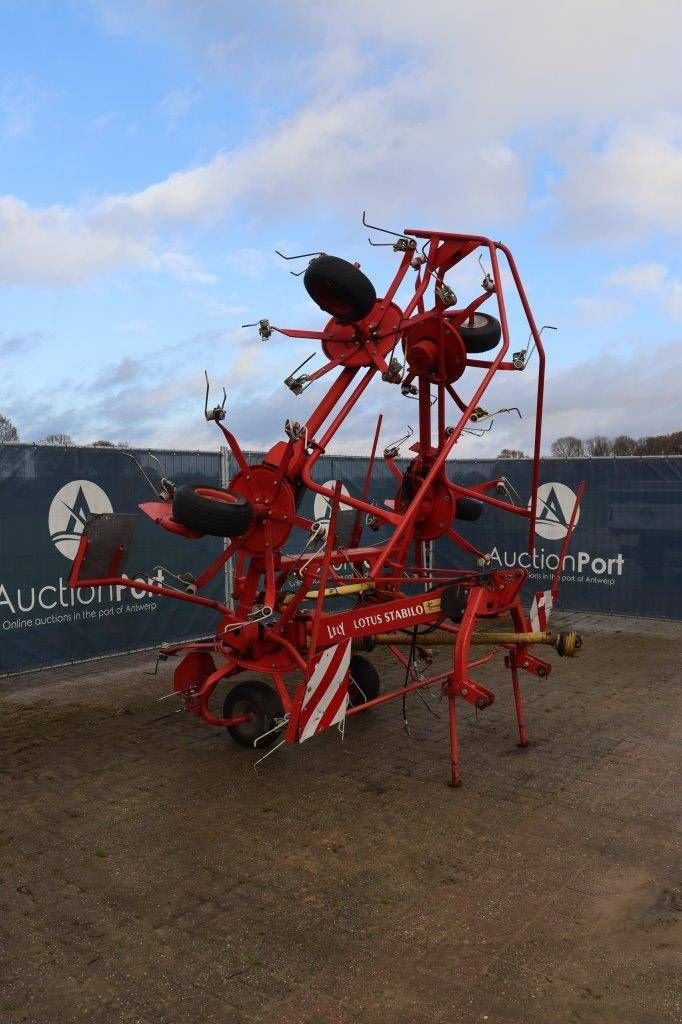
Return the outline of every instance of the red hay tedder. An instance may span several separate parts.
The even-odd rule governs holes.
[[[528,551],[534,550],[545,361],[544,348],[511,253],[503,244],[479,236],[409,229],[389,243],[401,261],[382,298],[357,265],[323,253],[313,253],[303,280],[310,297],[332,317],[320,332],[279,328],[262,319],[257,326],[263,340],[275,333],[320,341],[327,362],[313,374],[290,375],[284,383],[297,395],[334,370],[339,372],[305,423],[286,420],[284,434],[259,463],[250,466],[233,434],[224,426],[225,402],[205,414],[219,426],[236,461],[237,471],[226,489],[162,482],[158,500],[139,507],[161,527],[190,540],[207,534],[230,539],[221,555],[196,578],[181,577],[182,589],[125,577],[122,567],[133,535],[134,518],[115,514],[92,517],[86,524],[70,578],[73,588],[114,583],[213,608],[219,617],[215,637],[161,648],[161,657],[183,654],[174,674],[174,688],[187,711],[227,730],[242,745],[262,747],[301,742],[379,704],[426,687],[436,687],[448,703],[452,785],[460,784],[456,701],[463,700],[482,710],[493,703],[495,694],[471,677],[500,651],[510,672],[521,746],[527,744],[518,671],[546,679],[553,666],[531,654],[532,645],[549,644],[565,657],[577,654],[582,642],[573,631],[551,635],[547,622],[583,491],[581,485],[550,590],[537,594],[527,616],[519,593],[528,573],[523,569],[492,569],[490,557],[458,532],[457,520],[476,520],[487,506],[528,520]],[[528,350],[512,353],[498,258],[503,255],[526,317],[539,360],[530,502],[517,503],[504,477],[466,488],[456,480],[456,463],[447,460],[464,431],[476,431],[493,416],[480,405],[497,372],[518,374],[528,365]],[[314,480],[315,465],[376,376],[418,402],[418,433],[406,471],[397,468],[398,445],[384,449],[383,457],[395,479],[395,499],[379,507],[370,499],[381,421],[379,416],[362,492],[353,496]],[[477,256],[489,259],[478,296],[460,306],[444,275],[464,259]],[[404,686],[381,694],[378,672],[366,655],[378,644],[387,646],[405,670]],[[446,534],[471,560],[471,569],[446,570],[429,566],[428,543]],[[233,606],[200,595],[202,589],[234,557]],[[323,496],[331,508],[328,523],[313,522],[298,511],[306,489]],[[431,674],[431,646],[450,644],[453,659],[447,670]],[[385,543],[361,544],[361,534],[388,525],[392,531]],[[208,705],[219,682],[228,685],[221,716]],[[295,526],[307,532],[297,554],[283,550]],[[409,274],[415,282],[402,309],[395,299]],[[511,616],[510,631],[490,629],[491,621]],[[460,394],[466,376],[478,378],[470,397]],[[352,604],[350,610],[333,610],[339,596]],[[481,657],[472,656],[476,644],[491,648]],[[495,303],[497,317],[481,309]]]

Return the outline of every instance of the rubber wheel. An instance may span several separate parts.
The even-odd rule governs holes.
[[[223,718],[231,718],[246,714],[252,715],[249,721],[225,727],[235,742],[241,746],[254,747],[254,741],[264,735],[257,748],[268,748],[278,737],[278,732],[264,737],[276,724],[276,720],[284,716],[283,706],[278,693],[270,686],[263,682],[251,680],[237,684],[228,692],[223,705]]]
[[[184,485],[177,489],[173,500],[172,511],[173,519],[187,528],[206,535],[222,537],[235,537],[244,534],[253,520],[253,510],[247,499],[222,489],[203,485]]]
[[[322,255],[310,262],[304,276],[304,285],[308,293],[315,303],[342,323],[353,323],[364,319],[371,311],[376,301],[376,292],[370,280],[353,264],[334,256]]]
[[[380,693],[380,678],[374,664],[362,655],[356,654],[351,656],[350,662],[349,699],[349,706],[354,707],[376,698]]]
[[[456,498],[455,513],[455,518],[464,521],[477,521],[481,516],[483,509],[483,502],[474,499],[466,497]]]
[[[487,314],[476,312],[457,328],[468,353],[480,353],[488,351],[496,347],[501,339],[501,325],[497,319]]]

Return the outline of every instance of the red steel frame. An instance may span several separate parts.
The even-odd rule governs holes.
[[[456,701],[462,699],[480,709],[491,705],[495,694],[471,678],[471,670],[489,661],[493,654],[471,661],[471,637],[480,620],[510,615],[516,633],[532,632],[519,595],[526,570],[489,570],[487,556],[451,526],[459,498],[471,498],[528,521],[528,551],[534,551],[546,353],[514,261],[506,245],[481,236],[409,229],[393,248],[403,256],[387,291],[364,321],[348,327],[333,319],[319,332],[266,326],[288,337],[320,340],[329,361],[306,380],[306,386],[341,368],[305,424],[287,424],[288,441],[277,442],[258,466],[249,465],[234,435],[218,422],[239,469],[227,489],[249,499],[255,517],[245,535],[232,539],[221,554],[196,579],[190,593],[120,575],[121,550],[113,553],[109,574],[99,579],[80,578],[89,539],[83,536],[70,578],[71,586],[117,584],[205,606],[219,613],[219,622],[214,639],[162,647],[162,655],[185,654],[175,674],[175,686],[187,710],[215,726],[235,725],[246,717],[226,719],[212,713],[208,704],[218,684],[245,671],[268,677],[280,696],[286,717],[285,738],[295,742],[303,679],[315,652],[350,638],[356,642],[381,633],[397,622],[403,630],[437,625],[453,634],[453,658],[450,670],[418,679],[409,660],[392,646],[393,654],[408,669],[408,685],[348,710],[347,717],[425,686],[438,686],[449,703],[452,785],[460,784]],[[419,430],[410,467],[412,497],[401,498],[404,477],[389,450],[384,455],[399,488],[393,507],[377,507],[368,498],[378,439],[379,421],[362,496],[343,495],[343,505],[358,511],[350,546],[334,546],[341,485],[332,490],[313,479],[315,465],[376,376],[393,383],[391,356],[401,344],[409,367],[409,344],[420,340],[421,333],[436,345],[437,357],[426,373],[409,369],[402,386],[417,384]],[[523,369],[508,359],[510,337],[498,255],[504,255],[539,356],[529,507],[495,496],[500,480],[467,487],[448,479],[446,463],[463,432],[475,425],[481,399],[497,373]],[[312,554],[287,555],[281,549],[294,526],[310,532],[315,525],[296,510],[302,488],[324,496],[330,502],[331,515],[324,548]],[[443,276],[461,260],[482,249],[489,259],[492,271],[479,296],[462,308],[450,308]],[[496,299],[502,341],[492,359],[468,355],[456,330],[491,298]],[[518,670],[546,678],[552,665],[531,655],[525,643],[504,644],[515,700],[520,744],[527,743]],[[443,533],[475,560],[472,570],[429,569],[425,567],[424,544]],[[200,590],[234,557],[234,606],[201,596]],[[334,587],[350,583],[339,572],[343,564],[351,564],[358,589],[355,607],[338,614],[330,609]],[[191,539],[198,535],[173,520],[171,501],[139,506],[162,527]],[[387,524],[393,529],[386,543],[358,547],[363,516],[375,526]],[[457,584],[464,605],[460,622],[445,622],[440,599]],[[469,367],[485,371],[470,399],[463,399],[453,385]],[[411,267],[416,271],[414,292],[402,311],[394,300]],[[559,564],[560,568],[574,525],[576,506]],[[289,677],[294,673],[300,681],[292,696]],[[448,410],[456,411],[456,421],[448,426]],[[423,240],[422,258],[416,252],[416,239]],[[429,286],[433,286],[433,305],[427,306]],[[560,569],[551,586],[555,592]]]

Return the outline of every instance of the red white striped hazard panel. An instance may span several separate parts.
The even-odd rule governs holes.
[[[299,718],[298,726],[299,732],[298,741],[302,742],[345,719],[348,700],[349,670],[351,647],[351,640],[345,640],[340,644],[327,648],[310,661],[306,678],[306,687]]]
[[[530,613],[530,617],[531,627],[533,632],[545,632],[547,629],[549,616],[553,606],[553,597],[551,589],[546,591],[536,593],[531,606]]]

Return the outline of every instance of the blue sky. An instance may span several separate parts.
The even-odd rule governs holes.
[[[228,387],[231,423],[247,446],[273,443],[287,416],[301,417],[320,391],[295,399],[280,382],[315,346],[275,339],[265,344],[240,324],[266,316],[278,324],[313,328],[323,320],[272,250],[325,251],[360,261],[380,292],[392,275],[394,253],[369,248],[360,220],[363,208],[375,223],[483,233],[504,240],[514,252],[539,322],[560,327],[550,338],[546,442],[563,433],[649,434],[677,429],[682,361],[682,117],[677,52],[682,24],[681,5],[667,0],[575,0],[571,4],[408,2],[397,0],[256,3],[101,0],[0,2],[0,411],[14,420],[24,441],[62,430],[84,443],[103,437],[147,446],[215,447],[218,434],[202,421],[202,372]],[[396,437],[415,410],[380,382],[339,439],[338,450],[363,451],[379,408]],[[493,455],[505,445],[527,447],[526,424],[499,419],[491,436],[461,442],[465,455]],[[500,403],[531,409],[531,371],[499,388]],[[516,349],[525,346],[526,332],[514,315]],[[475,280],[464,272],[454,283],[465,293]]]

